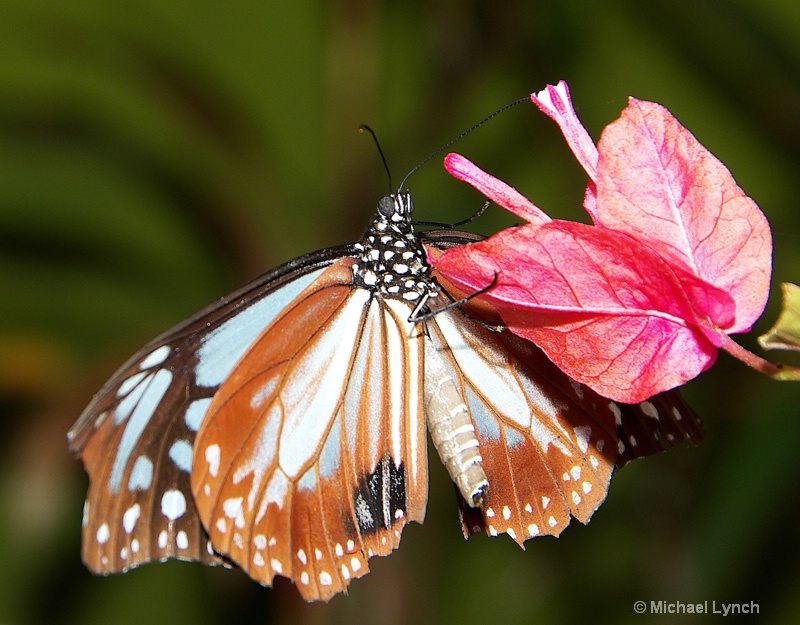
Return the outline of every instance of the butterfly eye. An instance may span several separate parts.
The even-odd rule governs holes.
[[[388,195],[383,197],[382,197],[378,204],[378,211],[381,216],[388,219],[395,213],[395,201],[394,196]]]

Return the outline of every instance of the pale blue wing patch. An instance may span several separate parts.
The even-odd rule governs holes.
[[[119,492],[123,474],[132,452],[145,428],[149,422],[168,389],[172,380],[172,375],[169,371],[162,369],[154,373],[147,382],[142,382],[138,388],[144,389],[131,415],[120,440],[108,483],[109,492],[115,493]]]
[[[202,345],[197,353],[198,363],[195,374],[196,384],[201,387],[216,387],[221,384],[245,352],[261,333],[284,309],[290,302],[322,273],[325,269],[318,269],[298,278],[256,302],[215,329],[202,339]]]

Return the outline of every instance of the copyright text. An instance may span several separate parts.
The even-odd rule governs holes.
[[[652,600],[648,602],[638,600],[634,604],[634,611],[638,614],[643,614],[647,612],[654,614],[714,614],[722,616],[737,614],[760,614],[760,605],[756,602],[734,603],[726,603],[714,601],[706,601],[694,603],[687,603],[679,601]]]

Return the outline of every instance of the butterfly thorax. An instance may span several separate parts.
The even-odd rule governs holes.
[[[413,204],[409,193],[399,192],[383,197],[379,203],[377,215],[355,247],[358,252],[357,261],[353,266],[354,285],[379,293],[385,297],[415,302],[439,292],[439,288],[430,275],[430,267],[427,262],[425,250],[416,236],[411,219]]]

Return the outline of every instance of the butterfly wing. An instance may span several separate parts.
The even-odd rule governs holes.
[[[192,487],[200,516],[215,547],[246,571],[254,579],[268,586],[276,574],[291,578],[306,600],[326,600],[347,587],[351,579],[368,572],[367,558],[387,554],[398,545],[403,526],[409,521],[423,521],[427,496],[426,444],[422,402],[422,339],[417,328],[407,320],[412,307],[397,300],[386,300],[352,284],[352,261],[342,261],[331,266],[266,328],[219,388],[197,436],[192,471]]]
[[[431,340],[426,349],[426,360],[441,358],[465,401],[477,439],[488,486],[481,507],[471,507],[459,493],[459,508],[465,537],[483,530],[491,535],[506,532],[521,545],[526,539],[540,535],[559,535],[573,516],[585,524],[605,498],[613,470],[633,458],[652,454],[683,441],[697,443],[702,437],[701,421],[675,390],[638,405],[615,404],[565,375],[534,345],[506,331],[493,333],[475,319],[498,323],[497,317],[478,302],[469,302],[460,308],[442,311],[429,322]],[[435,257],[439,249],[479,239],[474,235],[447,231],[427,233],[429,255]],[[461,295],[442,278],[437,276],[453,296]]]
[[[224,563],[211,547],[196,510],[189,481],[195,435],[215,392],[246,348],[295,295],[315,279],[333,259],[353,254],[351,246],[326,250],[302,257],[268,273],[216,303],[149,343],[117,371],[84,411],[68,435],[70,449],[81,457],[91,482],[83,514],[82,556],[90,571],[104,574],[122,572],[145,562],[175,558],[215,564]]]
[[[617,426],[619,455],[616,463],[618,467],[623,467],[631,460],[652,455],[681,444],[697,444],[704,438],[704,430],[700,418],[684,400],[678,390],[671,390],[654,396],[638,404],[610,404]]]
[[[454,309],[439,313],[429,324],[431,357],[443,358],[465,401],[479,446],[488,486],[481,508],[460,506],[466,535],[485,529],[491,535],[505,532],[520,544],[529,538],[548,534],[557,535],[566,527],[572,515],[586,523],[605,497],[616,457],[613,415],[603,405],[589,406],[588,402],[553,385],[494,333]]]

